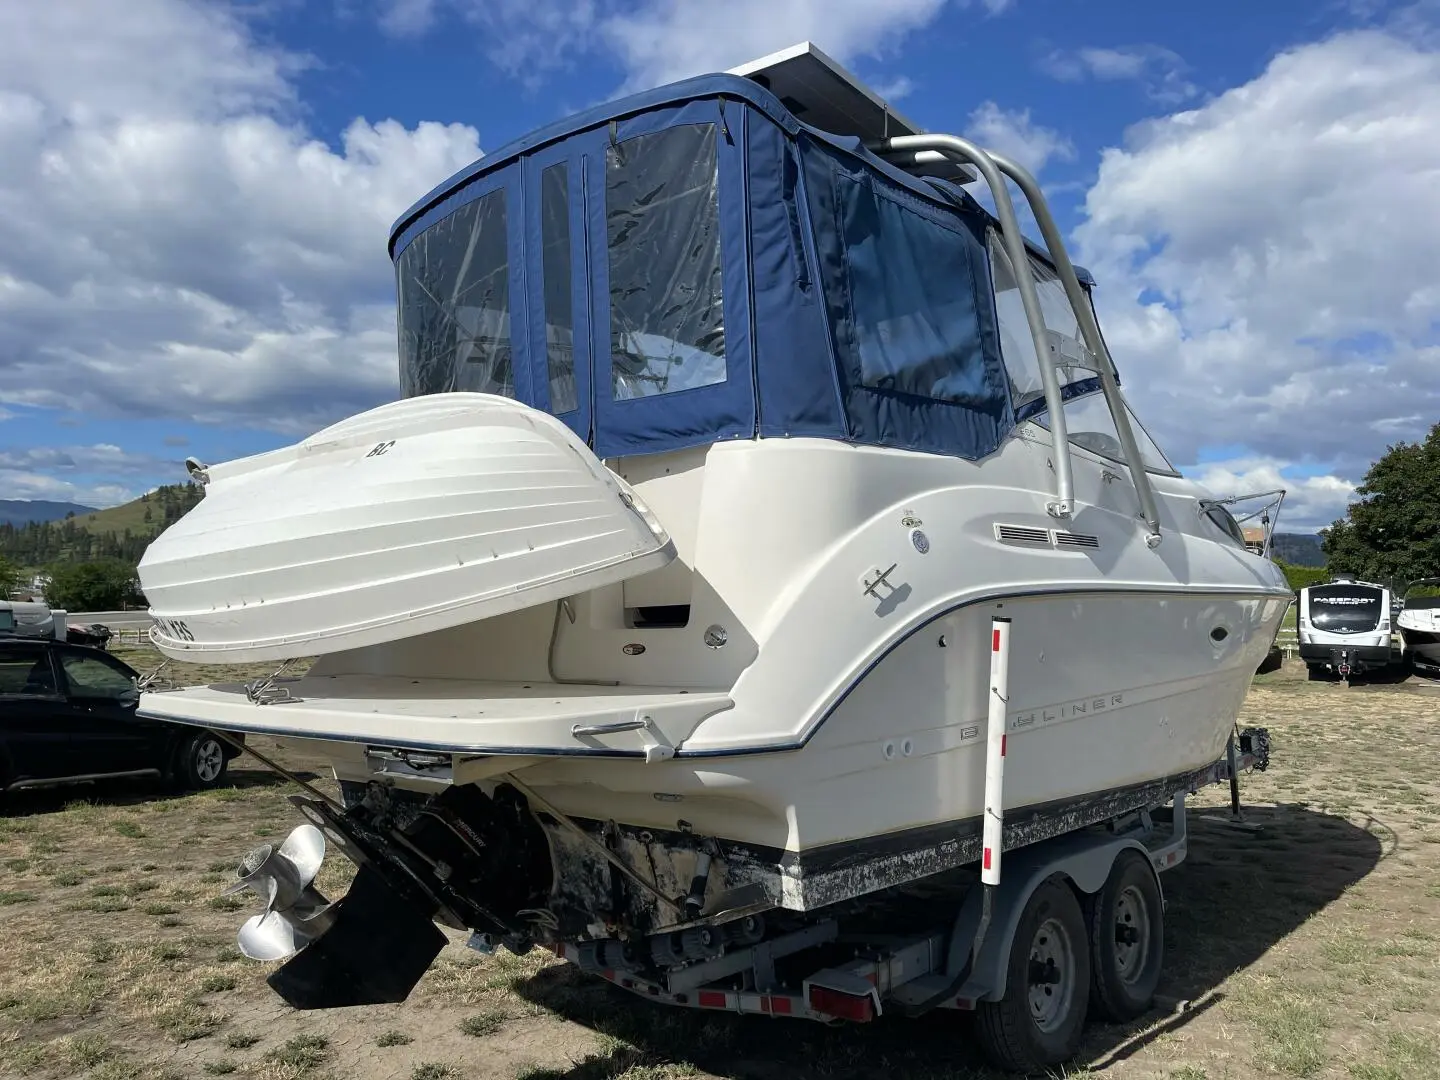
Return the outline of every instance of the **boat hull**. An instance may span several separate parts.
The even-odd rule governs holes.
[[[1440,669],[1440,608],[1428,608],[1402,612],[1398,621],[1398,626],[1404,643],[1406,656],[1414,666],[1430,669]]]
[[[687,832],[717,838],[728,853],[726,889],[759,884],[774,904],[805,911],[928,875],[973,859],[983,801],[989,625],[993,613],[1012,618],[1012,696],[1007,718],[1006,814],[1024,842],[1024,821],[1062,814],[1081,824],[1163,801],[1162,790],[1222,757],[1235,717],[1287,603],[1283,596],[1118,591],[997,597],[968,604],[929,621],[887,653],[786,750],[754,745],[720,753],[687,748],[714,725],[745,728],[766,706],[735,688],[729,693],[540,683],[527,685],[323,674],[283,684],[293,699],[256,707],[239,685],[145,695],[145,715],[309,740],[333,762],[338,779],[363,784],[377,777],[381,750],[404,748],[452,755],[450,768],[430,777],[389,770],[383,778],[418,793],[512,777],[575,820],[618,823],[622,848],[645,864],[666,859],[653,838]],[[575,727],[621,724],[639,714],[652,719],[653,730],[633,730],[599,740],[574,737]],[[687,845],[676,842],[676,879],[688,874]],[[575,841],[560,829],[552,839],[563,852]],[[646,755],[658,739],[674,756]],[[566,856],[582,866],[588,858],[582,846]],[[588,869],[573,880],[595,880]]]

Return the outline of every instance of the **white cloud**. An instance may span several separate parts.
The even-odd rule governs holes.
[[[1309,532],[1325,527],[1344,515],[1347,504],[1354,497],[1355,483],[1334,475],[1287,477],[1281,472],[1286,463],[1275,459],[1248,457],[1186,469],[1186,473],[1219,497],[1247,494],[1284,488],[1286,493],[1276,528],[1283,532]],[[1236,515],[1260,509],[1265,499],[1235,506]]]
[[[379,0],[381,27],[402,36],[432,28],[442,7],[480,31],[487,55],[504,71],[533,83],[577,54],[601,52],[611,54],[627,74],[623,90],[640,90],[703,73],[725,70],[803,40],[811,40],[845,64],[862,58],[890,60],[904,37],[932,23],[946,5],[978,8],[995,17],[1015,6],[1015,0],[780,0],[728,0],[719,4],[708,0]]]
[[[1041,59],[1040,68],[1052,77],[1069,82],[1079,82],[1088,77],[1104,81],[1132,80],[1140,83],[1152,99],[1165,104],[1178,104],[1196,96],[1200,89],[1186,77],[1188,67],[1182,58],[1172,50],[1155,44],[1141,44],[1116,47],[1084,47],[1073,50],[1054,50]]]
[[[392,276],[384,245],[388,225],[415,198],[480,153],[476,131],[460,125],[353,120],[334,149],[311,136],[296,118],[290,76],[307,61],[259,44],[227,8],[175,0],[146,0],[135,4],[82,3],[0,5],[0,401],[133,416],[188,418],[299,433],[390,396],[397,390]]]
[[[99,443],[90,445],[58,446],[0,447],[0,470],[40,470],[50,473],[125,475],[139,477],[152,475],[158,471],[178,467],[181,459],[167,460],[147,454],[130,452],[114,444]]]
[[[1107,150],[1085,204],[1086,221],[1076,230],[1080,258],[1101,280],[1096,302],[1128,391],[1152,431],[1177,461],[1194,461],[1201,447],[1244,446],[1276,462],[1310,461],[1336,477],[1355,478],[1394,440],[1420,438],[1440,412],[1440,291],[1434,287],[1434,253],[1440,246],[1433,178],[1440,170],[1440,55],[1381,32],[1352,32],[1282,53],[1255,79],[1199,107],[1132,129],[1124,147]]]
[[[905,36],[935,20],[946,0],[790,0],[784,4],[768,0],[730,0],[724,3],[708,3],[695,0],[645,0],[631,10],[612,14],[600,26],[629,75],[630,89],[654,86],[707,71],[724,70],[808,38],[844,64],[861,57],[884,60]]]
[[[7,468],[0,465],[0,491],[4,491],[6,499],[25,500],[41,500],[77,503],[81,505],[102,508],[117,505],[138,497],[150,485],[130,486],[114,483],[78,484],[46,472]]]
[[[288,77],[307,66],[306,59],[280,50],[257,48],[242,24],[218,4],[180,3],[170,0],[66,0],[56,3],[0,3],[0,88],[26,95],[50,117],[86,125],[119,117],[211,117],[263,105],[272,106],[293,100]]]
[[[915,87],[914,82],[907,76],[901,75],[874,85],[873,88],[876,94],[885,101],[893,103],[898,101],[912,93]]]
[[[1033,123],[1029,110],[1004,110],[991,101],[985,101],[971,113],[965,130],[967,135],[984,148],[1013,159],[1037,175],[1051,159],[1072,160],[1076,153],[1073,143],[1058,131]]]
[[[399,37],[419,36],[429,30],[436,19],[436,0],[385,0],[381,5],[379,22],[382,29],[388,34]]]

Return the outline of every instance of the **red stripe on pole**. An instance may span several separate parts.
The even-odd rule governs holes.
[[[992,631],[992,652],[1000,652],[1000,630],[997,628]]]
[[[1002,757],[1006,756],[1007,742],[1008,735],[1002,734],[1000,749],[1000,756]]]
[[[992,852],[990,848],[986,847],[983,852],[983,869],[990,870],[992,859]]]

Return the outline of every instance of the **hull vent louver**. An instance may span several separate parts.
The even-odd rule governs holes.
[[[1056,546],[1074,548],[1096,548],[1100,546],[1098,537],[1091,535],[1074,533],[1057,530],[1055,534]]]
[[[997,539],[1004,543],[1031,546],[1051,547],[1051,538],[1049,530],[1040,528],[1001,524],[996,523],[995,528]]]

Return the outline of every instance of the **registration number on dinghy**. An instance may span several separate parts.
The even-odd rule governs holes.
[[[195,641],[194,635],[183,620],[157,617],[155,621],[163,636],[176,640],[191,642]]]

